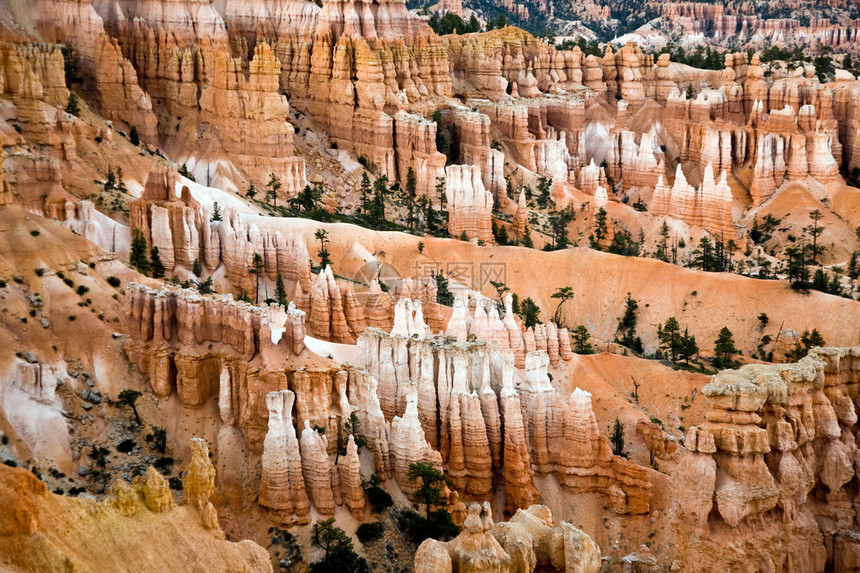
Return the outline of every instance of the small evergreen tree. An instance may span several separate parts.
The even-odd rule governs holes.
[[[425,506],[426,518],[430,519],[430,511],[432,507],[436,507],[446,504],[442,495],[442,488],[449,484],[449,480],[440,469],[429,463],[423,462],[410,463],[408,474],[408,479],[412,482],[419,481],[420,485],[414,492],[414,497]]]
[[[510,241],[508,232],[507,227],[503,225],[499,225],[497,235],[496,233],[495,239],[496,243],[503,246],[509,244]]]
[[[127,192],[127,189],[124,182],[124,173],[122,167],[118,166],[116,170],[115,181],[115,188],[119,191],[124,193]]]
[[[618,330],[620,337],[616,339],[618,343],[640,354],[644,351],[643,345],[640,337],[635,335],[638,319],[636,313],[638,309],[638,302],[632,298],[631,293],[628,292],[625,301],[625,310],[619,322]]]
[[[246,193],[246,197],[250,199],[253,199],[257,193],[257,190],[253,183],[251,183]]]
[[[161,260],[160,259],[158,247],[153,246],[150,252],[151,260],[152,278],[163,278],[166,270]]]
[[[211,217],[211,221],[222,221],[222,210],[218,202],[214,202],[213,211]]]
[[[66,113],[70,114],[74,116],[79,116],[80,112],[80,106],[78,98],[75,94],[70,92],[65,109]]]
[[[371,183],[366,169],[362,174],[360,186],[361,208],[362,213],[367,217],[370,213]]]
[[[519,315],[523,321],[526,328],[533,327],[540,322],[539,317],[540,313],[540,309],[536,303],[529,297],[520,302]]]
[[[416,194],[417,184],[417,180],[416,176],[412,167],[410,166],[407,172],[405,188],[408,196],[415,199]]]
[[[625,451],[625,431],[623,423],[616,416],[610,435],[610,440],[612,451],[614,455],[627,458],[627,454]]]
[[[822,245],[819,245],[819,238],[825,228],[818,223],[823,217],[823,215],[819,209],[815,209],[810,213],[809,217],[812,222],[812,224],[802,229],[810,236],[811,241],[807,247],[809,251],[811,260],[813,264],[817,264],[818,257],[823,253],[824,249]]]
[[[454,296],[450,291],[448,285],[448,280],[444,275],[441,268],[439,271],[433,275],[436,283],[437,292],[436,295],[436,303],[448,306],[452,306],[454,302]]]
[[[201,277],[203,270],[202,264],[198,258],[195,258],[192,264],[192,273],[197,277]]]
[[[681,335],[680,358],[688,365],[690,359],[698,354],[699,348],[694,335],[689,334],[688,329],[685,328],[683,335]]]
[[[146,240],[143,234],[139,229],[135,229],[133,235],[130,252],[130,257],[129,261],[131,265],[142,273],[147,274],[150,269],[150,263],[147,257],[146,252],[147,245]]]
[[[681,338],[680,325],[675,317],[669,317],[664,325],[658,325],[658,338],[661,342],[660,349],[667,351],[672,362],[676,362],[682,349],[682,342]]]
[[[130,143],[135,146],[140,146],[140,139],[138,131],[136,126],[132,126],[130,131],[129,138]]]
[[[119,393],[116,405],[120,407],[125,406],[131,408],[131,409],[139,426],[142,423],[136,408],[136,402],[142,395],[142,393],[138,391],[130,389],[125,389]]]
[[[254,253],[252,259],[252,265],[248,272],[256,276],[256,290],[255,303],[259,305],[260,285],[261,277],[265,266],[262,257],[259,253]]]
[[[530,234],[530,230],[528,225],[526,225],[523,236],[520,242],[523,247],[530,248],[534,248],[534,244]]]
[[[551,298],[559,300],[553,316],[553,321],[558,328],[563,327],[562,312],[562,307],[567,300],[572,300],[574,296],[574,292],[572,286],[566,286],[560,287],[551,295]]]
[[[595,221],[594,230],[590,240],[592,248],[599,249],[602,242],[606,237],[608,232],[607,227],[607,213],[605,209],[601,207],[595,216]]]
[[[550,190],[552,186],[553,181],[551,178],[541,177],[538,178],[537,187],[538,192],[537,203],[539,208],[546,209],[552,201],[550,194]]]
[[[270,175],[270,178],[266,186],[267,190],[266,197],[267,201],[271,198],[273,201],[273,205],[277,208],[277,201],[278,193],[282,187],[280,180],[276,174],[273,171]]]
[[[590,333],[585,325],[580,325],[573,331],[572,335],[574,343],[575,352],[578,354],[593,354],[593,348],[589,341],[590,337]]]
[[[320,265],[321,269],[324,269],[331,264],[330,254],[327,247],[328,241],[328,234],[326,230],[322,229],[318,229],[315,233],[315,237],[320,243],[320,249],[318,254],[320,259]]]
[[[284,283],[281,273],[277,273],[276,285],[275,290],[276,298],[279,304],[285,307],[289,306],[288,305],[288,300]]]
[[[311,573],[326,573],[341,572],[362,573],[369,572],[369,568],[365,560],[356,554],[352,540],[342,529],[334,525],[335,518],[331,517],[324,521],[314,523],[311,533],[311,544],[323,551],[323,558],[311,565]]]
[[[734,355],[738,354],[738,350],[735,346],[733,334],[726,326],[721,328],[715,341],[714,352],[715,356],[714,361],[714,365],[718,368],[726,368],[731,367]]]

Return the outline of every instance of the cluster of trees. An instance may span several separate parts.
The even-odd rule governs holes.
[[[813,329],[811,332],[807,330],[802,333],[800,340],[791,351],[786,354],[786,357],[789,361],[794,362],[798,361],[807,355],[808,353],[813,347],[824,346],[826,343],[823,337],[817,329]]]
[[[584,36],[579,36],[576,41],[570,39],[566,39],[563,41],[555,44],[556,50],[572,50],[578,46],[585,56],[593,55],[596,57],[602,58],[605,54],[605,49],[601,48],[599,43],[595,40],[587,41]]]
[[[467,23],[458,15],[452,12],[447,12],[441,19],[434,13],[430,18],[428,24],[438,35],[457,34],[465,34],[483,31],[481,25],[474,13],[471,16]]]
[[[739,250],[738,245],[731,238],[725,245],[721,239],[713,243],[707,236],[703,236],[700,240],[697,248],[691,252],[691,267],[708,272],[731,272],[733,267],[733,254]]]
[[[714,49],[710,46],[706,47],[700,44],[695,49],[688,53],[682,46],[675,45],[673,42],[669,42],[662,49],[655,53],[655,60],[660,55],[666,53],[670,55],[671,61],[688,65],[695,68],[711,70],[720,70],[724,68],[725,62],[725,50]]]
[[[149,252],[149,257],[147,257],[147,243],[143,234],[139,229],[135,229],[133,235],[131,244],[129,261],[131,265],[143,274],[155,278],[163,278],[165,273],[165,268],[160,258],[158,247],[153,245]]]
[[[665,356],[674,363],[682,362],[689,364],[690,359],[695,357],[699,353],[699,348],[694,335],[690,334],[688,328],[682,328],[676,317],[669,317],[664,324],[658,326],[657,336],[660,342],[660,356]]]

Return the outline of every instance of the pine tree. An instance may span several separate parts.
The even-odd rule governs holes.
[[[116,176],[115,174],[116,180],[115,187],[118,191],[126,193],[127,189],[124,182],[124,173],[122,167],[118,166],[116,170]]]
[[[150,263],[146,255],[146,251],[147,245],[146,240],[143,234],[139,229],[135,229],[131,244],[130,257],[129,261],[132,266],[138,269],[141,273],[146,274],[150,271]]]
[[[625,450],[624,452],[625,447],[624,424],[616,417],[610,436],[610,441],[613,454],[622,457],[627,457]]]
[[[436,295],[436,303],[447,306],[452,306],[454,301],[454,296],[450,291],[448,285],[448,281],[440,268],[439,272],[433,275],[436,283],[437,292]]]
[[[256,287],[255,304],[259,304],[260,286],[261,277],[265,266],[262,256],[258,253],[253,253],[252,266],[248,272],[256,276]]]
[[[733,356],[739,353],[734,342],[733,334],[725,325],[719,332],[718,336],[715,341],[714,352],[715,356],[714,361],[714,365],[718,368],[727,368],[731,366]]]
[[[526,328],[533,327],[540,322],[539,317],[540,313],[540,309],[534,301],[529,297],[520,302],[519,315],[523,321]]]
[[[370,216],[371,220],[378,224],[386,222],[385,211],[385,198],[389,191],[388,186],[388,176],[382,175],[374,181],[373,190],[373,197],[371,201],[371,207]]]
[[[267,190],[266,197],[267,201],[271,197],[273,201],[273,205],[277,208],[277,201],[278,193],[282,186],[282,184],[276,174],[273,171],[270,175],[270,179],[267,185]]]
[[[500,224],[496,224],[496,220],[492,219],[493,224],[495,227],[493,231],[494,241],[499,245],[507,245],[510,241],[508,233],[506,226]]]
[[[693,251],[693,265],[703,271],[709,272],[717,270],[717,257],[716,257],[713,245],[707,237],[702,237],[699,242],[698,249]]]
[[[803,228],[803,230],[808,233],[811,239],[811,243],[807,247],[810,253],[813,264],[817,264],[817,258],[824,252],[824,247],[819,244],[819,236],[824,232],[824,227],[819,225],[819,221],[823,218],[823,215],[819,209],[815,209],[810,213],[809,218],[813,221],[812,225]]]
[[[684,333],[681,337],[681,347],[680,358],[687,364],[689,364],[689,360],[699,353],[699,348],[694,335],[689,334],[688,329],[685,328]]]
[[[158,247],[153,246],[150,252],[151,259],[152,277],[155,278],[163,278],[166,270],[161,260],[160,259]]]
[[[289,306],[288,305],[288,300],[284,283],[282,275],[279,273],[277,274],[276,285],[275,290],[276,298],[279,304],[285,307]]]
[[[638,309],[638,302],[632,298],[631,293],[628,292],[625,301],[625,310],[619,322],[618,331],[621,337],[616,340],[624,346],[633,350],[633,351],[641,354],[643,351],[643,345],[640,337],[635,336],[638,319],[636,313]]]
[[[601,207],[598,211],[595,217],[595,227],[591,239],[591,247],[599,250],[601,242],[606,238],[608,232],[607,229],[607,213],[605,209]]]
[[[534,244],[530,234],[530,230],[528,225],[526,225],[523,236],[520,242],[523,247],[530,248],[534,248]]]
[[[676,362],[681,352],[681,340],[680,325],[675,317],[669,317],[663,326],[658,325],[658,338],[661,342],[660,347],[668,352],[668,355],[672,362]]]
[[[70,92],[65,109],[66,113],[76,116],[80,115],[80,106],[78,98],[75,94]]]
[[[104,190],[114,189],[116,186],[116,176],[112,166],[109,164],[108,168],[107,179],[104,185]]]
[[[140,139],[138,131],[136,126],[132,126],[130,131],[129,138],[130,143],[135,146],[140,146]]]
[[[328,240],[328,234],[326,230],[318,229],[315,233],[315,238],[320,241],[320,249],[318,254],[320,259],[320,268],[323,269],[331,265],[330,253],[327,248]]]
[[[417,180],[413,169],[410,165],[407,172],[405,188],[407,193],[409,197],[413,198],[416,196]]]
[[[807,260],[803,248],[793,247],[785,248],[785,253],[788,259],[786,269],[790,285],[797,290],[804,290],[810,287],[809,281],[810,275],[807,265]]]
[[[590,337],[590,333],[585,325],[580,325],[573,331],[572,335],[574,343],[574,351],[578,354],[593,354],[593,348],[589,341]]]

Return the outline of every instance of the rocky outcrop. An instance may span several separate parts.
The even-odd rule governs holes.
[[[720,373],[703,390],[708,406],[705,423],[688,431],[683,458],[673,476],[680,508],[678,527],[685,531],[679,553],[683,564],[695,563],[698,568],[718,568],[727,566],[762,567],[778,562],[787,571],[825,570],[825,565],[839,559],[833,548],[834,538],[845,539],[844,530],[852,530],[857,516],[846,492],[856,485],[854,462],[856,447],[852,438],[857,421],[855,397],[860,374],[860,348],[826,348],[813,350],[800,363],[783,365],[749,365]]]
[[[726,171],[722,172],[719,181],[715,181],[713,168],[710,162],[705,168],[701,187],[697,189],[687,183],[680,163],[676,171],[675,180],[671,188],[660,177],[649,206],[649,211],[656,215],[663,215],[684,221],[693,226],[700,227],[709,231],[718,237],[735,237],[735,231],[732,216],[732,193],[727,181]]]
[[[228,395],[233,391],[219,390],[221,383],[230,385],[230,377],[221,377],[221,372],[236,360],[251,361],[256,355],[265,363],[282,353],[294,356],[304,351],[304,313],[292,307],[284,309],[278,305],[259,307],[235,301],[228,295],[202,296],[194,290],[169,287],[154,289],[135,283],[126,285],[130,338],[125,347],[127,355],[149,379],[156,394],[165,398],[175,389],[181,401],[188,406],[201,404],[211,398],[219,395],[225,406],[234,404]],[[223,345],[234,358],[226,359],[221,352],[210,349],[209,344]]]
[[[295,395],[289,389],[269,393],[266,398],[269,413],[268,428],[263,448],[259,501],[260,505],[272,510],[279,521],[288,524],[304,524],[310,521],[309,513],[310,505],[302,472],[302,460],[298,441],[292,422],[292,411]]]
[[[469,298],[455,300],[454,308],[446,330],[447,334],[453,336],[459,341],[464,342],[471,336],[478,340],[494,341],[502,351],[512,350],[516,368],[524,368],[526,352],[538,349],[547,352],[550,360],[554,365],[558,364],[560,358],[568,362],[572,357],[568,329],[558,329],[553,325],[538,325],[524,330],[512,309],[512,298],[509,292],[505,297],[505,309],[504,320],[500,319],[498,311],[493,303],[489,305],[489,313],[485,310],[487,302],[479,297],[475,302],[474,316],[469,315]],[[530,349],[528,339],[536,342]]]
[[[428,460],[445,468],[455,489],[470,499],[489,500],[493,491],[493,476],[501,472],[505,480],[506,504],[511,510],[537,502],[540,496],[534,484],[534,474],[552,474],[570,491],[615,492],[612,505],[615,512],[637,514],[648,511],[650,482],[645,469],[611,454],[607,441],[599,436],[587,393],[578,390],[569,401],[554,390],[547,375],[546,334],[541,330],[544,350],[526,354],[524,379],[516,385],[513,353],[501,353],[484,342],[453,342],[443,337],[409,338],[390,336],[371,327],[359,339],[361,366],[378,384],[377,399],[369,404],[392,423],[388,439],[396,478],[403,491],[412,491],[403,477],[410,462]],[[383,420],[371,423],[381,437],[386,433]],[[484,320],[478,314],[472,323]]]
[[[27,470],[0,465],[0,491],[6,508],[0,514],[0,548],[8,568],[24,571],[59,570],[70,568],[77,570],[93,569],[93,556],[97,556],[97,567],[105,570],[120,571],[132,568],[170,572],[187,571],[189,562],[212,572],[243,571],[272,572],[271,563],[266,550],[251,541],[227,542],[215,531],[201,526],[196,510],[180,506],[155,514],[146,509],[139,491],[120,476],[103,501],[96,501],[85,496],[62,496],[48,492],[46,484]],[[154,551],[150,540],[169,539],[170,543],[161,544]]]
[[[347,442],[346,452],[337,465],[337,471],[344,501],[354,516],[358,519],[363,519],[366,503],[361,478],[361,465],[357,447],[354,436],[350,435]]]
[[[215,488],[216,471],[209,457],[209,451],[205,441],[199,438],[193,438],[191,442],[192,459],[183,477],[183,485],[184,503],[197,507],[205,527],[220,531],[217,512],[209,499]]]
[[[171,271],[177,264],[189,270],[196,259],[212,272],[223,263],[228,281],[239,290],[256,293],[256,285],[248,271],[252,267],[254,254],[260,254],[266,278],[274,281],[279,273],[284,280],[300,284],[306,291],[311,287],[311,275],[307,247],[301,236],[290,234],[284,236],[278,231],[270,232],[246,221],[241,215],[226,208],[221,221],[213,221],[211,212],[196,200],[187,186],[182,186],[177,198],[178,176],[172,167],[162,163],[155,163],[147,177],[141,197],[129,204],[131,231],[141,231],[150,246],[157,246],[166,270]]]
[[[105,23],[91,1],[79,2],[40,0],[33,5],[32,16],[36,31],[41,40],[55,44],[72,46],[74,59],[82,80],[91,88],[88,93],[96,109],[108,120],[136,127],[143,141],[153,143],[157,141],[157,118],[154,112],[150,95],[141,88],[137,71],[132,63],[125,58],[119,44],[107,32]]]
[[[485,189],[481,176],[480,168],[468,165],[453,165],[446,168],[446,183],[445,192],[449,211],[448,232],[452,237],[457,238],[464,236],[470,239],[476,238],[490,244],[493,240],[491,225],[493,202],[493,195]]]
[[[415,571],[446,573],[457,571],[484,572],[513,572],[528,573],[548,567],[561,571],[576,573],[595,573],[601,569],[601,553],[599,548],[589,536],[566,522],[554,527],[551,512],[546,506],[534,505],[525,510],[521,509],[507,522],[494,524],[487,503],[482,507],[473,502],[469,507],[463,526],[463,531],[454,539],[448,542],[441,542],[431,539],[424,541],[419,547],[415,557]]]
[[[317,511],[324,515],[330,515],[334,513],[335,502],[331,468],[328,455],[328,444],[325,436],[310,427],[310,420],[305,420],[300,441],[301,463],[305,484],[309,497]]]

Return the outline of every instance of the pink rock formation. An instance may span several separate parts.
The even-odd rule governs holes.
[[[418,485],[408,478],[409,466],[414,463],[419,462],[429,463],[440,467],[442,461],[440,454],[432,449],[425,439],[418,417],[417,395],[411,393],[407,398],[407,403],[404,417],[394,417],[391,426],[390,448],[392,460],[394,478],[401,489],[406,495],[411,496]]]
[[[469,238],[476,238],[487,243],[492,243],[491,221],[493,204],[493,197],[491,193],[485,190],[478,167],[466,165],[453,165],[446,168],[446,186],[445,190],[449,213],[448,232],[453,237],[458,238],[464,235]]]
[[[309,512],[310,506],[302,473],[302,461],[299,445],[291,419],[292,408],[295,396],[290,390],[269,393],[266,399],[269,412],[269,428],[264,443],[260,484],[259,504],[273,510],[278,520],[287,524],[305,524],[310,522]]]
[[[334,513],[335,501],[332,486],[331,467],[327,451],[328,447],[326,437],[311,427],[309,420],[305,420],[300,441],[301,463],[305,486],[310,499],[317,511],[324,515],[330,515]]]
[[[346,455],[341,458],[336,466],[344,501],[354,516],[358,519],[362,519],[366,505],[364,493],[361,482],[361,466],[358,453],[358,449],[355,442],[354,436],[350,435],[347,442],[347,448]]]
[[[680,163],[671,190],[661,176],[656,187],[648,210],[656,215],[663,215],[682,220],[692,225],[706,229],[718,237],[734,237],[735,233],[731,211],[733,196],[726,179],[726,171],[722,172],[719,182],[714,181],[713,167],[710,163],[705,167],[703,181],[700,188],[696,189],[687,183]]]
[[[681,513],[677,528],[692,527],[695,534],[684,537],[679,552],[682,564],[697,563],[699,567],[716,566],[715,557],[724,567],[743,562],[748,566],[777,562],[784,563],[790,572],[822,569],[828,554],[821,534],[849,527],[856,517],[856,509],[846,502],[846,489],[854,477],[855,443],[842,439],[857,422],[856,408],[846,392],[859,379],[858,348],[828,348],[814,351],[795,365],[750,365],[720,373],[703,391],[707,401],[706,422],[690,429],[686,440],[684,457],[673,475]],[[754,522],[756,526],[748,535],[738,536],[736,532]],[[827,525],[818,525],[822,509],[828,516]],[[827,488],[812,494],[818,483]],[[725,549],[730,542],[737,550]]]
[[[224,358],[209,359],[211,352],[206,343],[224,344],[247,362],[259,354],[265,360],[267,353],[285,352],[289,355],[299,355],[304,349],[304,313],[293,308],[282,310],[263,308],[235,301],[229,295],[201,296],[195,290],[170,287],[156,290],[136,283],[126,285],[129,324],[131,337],[124,348],[130,359],[149,377],[154,393],[167,397],[175,387],[180,400],[187,405],[198,405],[219,394],[219,367],[213,369],[211,365],[221,363]],[[175,371],[175,381],[171,381],[171,370]]]
[[[512,572],[531,573],[539,567],[549,566],[556,570],[580,573],[595,573],[601,569],[601,552],[596,543],[587,535],[566,522],[554,527],[551,512],[546,506],[534,505],[525,510],[521,509],[507,522],[495,524],[489,514],[489,504],[479,505],[473,502],[469,507],[462,526],[463,530],[455,539],[444,543],[429,538],[420,545],[415,556],[415,570],[424,573],[451,573],[455,571],[482,573],[499,573]]]

